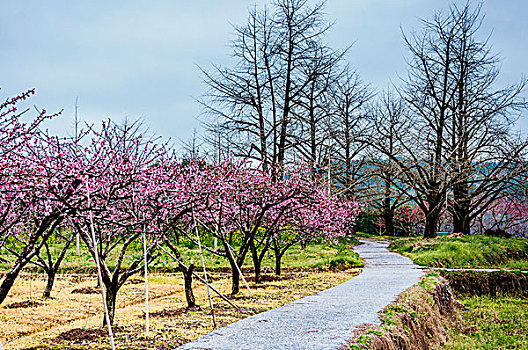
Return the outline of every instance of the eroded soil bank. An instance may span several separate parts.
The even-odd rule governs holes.
[[[483,338],[503,337],[507,338],[508,327],[501,333],[500,329],[496,334],[483,334],[490,330],[480,329],[478,325],[479,321],[467,316],[471,316],[471,311],[456,299],[480,297],[501,302],[502,298],[518,298],[525,299],[528,295],[528,274],[502,271],[496,272],[456,271],[442,271],[441,274],[433,273],[427,275],[416,285],[401,294],[395,302],[387,307],[380,313],[381,325],[366,324],[356,328],[353,338],[344,349],[403,350],[440,349],[465,347],[463,338],[467,338],[469,348],[473,349],[471,336],[478,332]],[[479,310],[477,318],[488,313],[496,315],[490,302],[490,310]],[[526,330],[519,324],[515,332],[522,332],[516,336],[527,337]],[[507,320],[495,320],[500,323]]]

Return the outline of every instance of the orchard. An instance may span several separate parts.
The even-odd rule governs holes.
[[[332,196],[325,179],[316,177],[306,164],[262,168],[242,159],[229,158],[213,161],[196,158],[181,159],[166,145],[139,132],[136,123],[118,125],[109,119],[99,127],[89,126],[73,138],[55,136],[41,130],[45,119],[59,117],[42,110],[29,124],[22,121],[29,112],[22,113],[16,108],[35,91],[30,90],[0,105],[0,171],[2,179],[0,187],[0,226],[1,262],[10,267],[1,275],[0,304],[4,303],[21,272],[34,265],[47,276],[43,298],[52,298],[54,282],[64,260],[77,239],[83,243],[80,249],[88,252],[97,270],[98,284],[104,299],[105,313],[103,321],[111,335],[120,290],[131,277],[143,273],[147,282],[148,266],[162,256],[170,255],[184,276],[186,299],[189,307],[195,306],[192,284],[194,276],[202,280],[225,300],[230,300],[208,283],[206,266],[202,263],[200,275],[196,274],[193,262],[186,260],[180,252],[180,242],[184,241],[227,261],[231,276],[231,297],[240,293],[240,281],[250,279],[241,269],[247,257],[251,257],[255,284],[262,283],[262,263],[272,250],[275,258],[275,275],[281,275],[281,258],[293,247],[304,247],[312,242],[332,244],[353,232],[355,218],[362,207],[356,201]],[[148,302],[148,290],[145,282],[145,298]]]

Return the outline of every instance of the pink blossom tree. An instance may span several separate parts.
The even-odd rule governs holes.
[[[524,200],[505,196],[496,200],[484,211],[475,219],[475,223],[473,226],[473,230],[482,234],[490,234],[508,236],[528,236],[528,203]]]
[[[49,115],[42,109],[31,123],[21,123],[21,117],[28,109],[18,111],[18,104],[34,93],[34,89],[26,92],[1,104],[0,105],[0,176],[2,180],[0,184],[0,234],[2,245],[14,255],[15,260],[10,269],[5,275],[0,286],[0,304],[4,301],[21,270],[37,255],[44,243],[70,210],[66,204],[75,194],[80,183],[74,176],[65,176],[64,171],[60,168],[62,153],[57,151],[58,140],[40,131],[39,127],[44,120],[58,115]]]

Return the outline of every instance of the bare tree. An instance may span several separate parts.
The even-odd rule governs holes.
[[[449,12],[438,25],[442,25],[453,33],[449,39],[452,40],[452,63],[450,67],[450,78],[455,82],[453,99],[450,105],[451,123],[447,125],[448,137],[446,141],[449,152],[448,162],[452,180],[452,202],[453,226],[455,232],[470,233],[471,221],[483,211],[506,190],[517,184],[515,180],[527,169],[523,166],[528,142],[513,131],[519,112],[526,109],[527,105],[521,97],[526,84],[525,78],[518,84],[498,89],[494,88],[499,74],[498,59],[491,51],[487,40],[479,40],[479,31],[483,18],[480,5],[473,8],[467,3],[462,7],[452,6]],[[444,28],[438,27],[438,32]]]
[[[403,84],[402,94],[408,106],[410,130],[398,136],[398,142],[406,152],[402,158],[390,156],[402,172],[403,178],[411,190],[410,196],[422,210],[426,217],[424,237],[435,237],[439,219],[448,206],[454,217],[454,230],[469,233],[471,220],[487,207],[500,193],[514,184],[516,179],[523,170],[522,166],[527,143],[512,132],[517,113],[527,106],[520,96],[524,89],[525,82],[495,91],[494,86],[498,75],[497,58],[490,53],[487,40],[479,41],[477,34],[481,24],[480,5],[473,10],[469,2],[462,8],[452,5],[446,15],[440,12],[434,15],[431,20],[422,20],[423,32],[419,34],[404,35],[404,40],[409,53],[409,73]]]
[[[331,135],[330,120],[333,109],[332,102],[330,97],[332,88],[340,78],[339,65],[345,52],[336,52],[325,46],[320,46],[313,57],[307,59],[303,68],[305,76],[310,78],[310,82],[293,102],[292,116],[293,148],[302,159],[308,162],[314,171],[321,167],[327,158]]]
[[[265,168],[270,164],[283,164],[294,144],[293,135],[295,111],[301,98],[317,75],[307,69],[322,52],[322,37],[331,26],[322,16],[323,2],[310,7],[305,0],[276,0],[271,5],[271,9],[265,8],[261,10],[254,9],[250,11],[247,25],[235,27],[236,36],[231,45],[236,64],[232,67],[215,66],[211,72],[203,70],[205,81],[209,88],[202,101],[208,115],[213,116],[212,120],[206,121],[206,127],[215,133],[208,139],[217,138],[220,131],[235,154],[260,160]]]
[[[331,102],[331,115],[328,121],[328,128],[331,138],[331,145],[326,154],[330,175],[332,175],[332,167],[336,167],[332,177],[335,183],[342,187],[345,195],[350,196],[358,196],[360,192],[366,188],[365,183],[368,177],[366,167],[366,155],[365,151],[368,144],[363,141],[363,137],[368,131],[368,125],[364,107],[371,97],[372,93],[367,85],[361,81],[357,72],[346,65],[330,88],[329,98]]]
[[[406,116],[406,109],[405,102],[398,93],[394,93],[390,89],[385,93],[370,107],[369,121],[373,131],[366,136],[374,143],[374,147],[369,147],[368,163],[370,172],[370,204],[378,209],[381,214],[386,234],[395,235],[394,213],[396,209],[409,201],[410,186],[406,182],[401,169],[395,162],[394,158],[401,158],[405,155],[405,151],[400,142],[399,136],[407,133],[409,128],[409,120]]]

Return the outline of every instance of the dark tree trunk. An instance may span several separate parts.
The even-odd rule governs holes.
[[[435,209],[429,211],[426,216],[424,235],[424,238],[436,238],[437,236],[438,223],[440,218],[441,210],[437,208],[439,207],[435,205]]]
[[[264,256],[264,254],[261,255],[263,256],[259,256],[258,251],[253,242],[251,242],[250,245],[251,255],[253,263],[254,269],[255,284],[256,283],[261,283],[261,263],[262,259],[260,258]]]
[[[189,268],[185,271],[183,271],[184,277],[185,292],[187,304],[188,304],[188,307],[192,307],[196,306],[195,299],[192,288],[192,281],[194,269],[195,268],[194,264],[190,264]]]
[[[51,296],[51,292],[53,288],[54,282],[56,276],[56,272],[54,269],[50,269],[52,270],[47,271],[47,283],[43,293],[43,298],[50,298]]]
[[[110,325],[114,324],[116,302],[118,289],[116,285],[111,285],[106,287],[106,303],[108,311],[110,321]],[[103,318],[103,326],[106,326],[106,319],[104,315]]]
[[[282,254],[279,252],[275,251],[275,274],[276,276],[280,276],[281,274],[281,262]]]
[[[5,299],[9,291],[13,285],[16,278],[18,277],[19,273],[23,266],[18,265],[20,264],[16,264],[13,267],[5,276],[0,287],[0,305]]]
[[[430,220],[429,217],[426,220],[424,234],[424,238],[433,238],[437,237],[437,222],[433,220]]]
[[[394,236],[395,235],[394,222],[394,212],[392,209],[391,203],[391,199],[387,197],[384,199],[383,210],[383,216],[385,227],[386,234],[390,236]]]
[[[456,184],[453,188],[454,203],[453,204],[453,232],[458,233],[462,233],[466,235],[470,234],[470,204],[468,198],[468,189],[466,183]]]
[[[232,286],[231,295],[235,295],[239,293],[240,275],[236,266],[232,263],[231,262],[232,276]]]
[[[255,273],[254,271],[255,277],[255,283],[261,283],[261,263],[259,259],[253,261],[254,263],[254,267]]]

